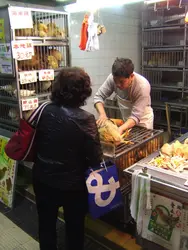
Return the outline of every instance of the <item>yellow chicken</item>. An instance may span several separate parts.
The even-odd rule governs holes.
[[[63,60],[63,56],[62,53],[61,53],[57,50],[56,49],[52,49],[51,51],[50,49],[50,55],[55,57],[57,60],[58,61],[62,61]]]
[[[55,23],[49,23],[47,26],[48,31],[47,35],[50,37],[60,37],[65,38],[65,32],[58,27],[57,27]]]
[[[37,22],[39,23],[34,24],[33,28],[34,30],[34,34],[35,36],[46,37],[47,36],[48,28],[45,24],[41,23]]]
[[[48,62],[48,67],[52,69],[57,69],[59,67],[57,59],[53,56],[48,56],[48,60],[47,58]]]

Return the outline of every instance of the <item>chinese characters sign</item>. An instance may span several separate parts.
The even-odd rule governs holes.
[[[33,110],[37,108],[39,104],[38,103],[38,98],[31,98],[29,99],[22,99],[22,111],[24,111]]]
[[[30,83],[37,82],[37,75],[36,71],[29,71],[25,72],[20,72],[20,84],[25,84]]]
[[[9,7],[9,13],[11,28],[14,29],[18,29],[33,28],[33,24],[31,12],[28,8],[16,7]]]
[[[16,161],[13,160],[8,157],[5,152],[5,146],[9,140],[10,139],[2,136],[0,136],[0,201],[3,202],[6,206],[11,207],[12,207],[13,203],[15,181],[16,175],[16,169],[17,165]]]
[[[17,60],[27,60],[31,59],[34,54],[33,42],[29,40],[25,41],[25,40],[23,41],[12,41],[12,48],[13,58]]]
[[[9,43],[8,43],[2,43],[4,44],[0,44],[0,74],[11,74],[13,73],[12,64],[11,46]]]
[[[50,81],[54,80],[54,70],[40,70],[39,73],[39,81]]]

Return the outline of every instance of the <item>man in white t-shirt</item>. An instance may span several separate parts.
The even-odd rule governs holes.
[[[118,127],[121,134],[127,129],[134,127],[136,125],[144,127],[149,129],[153,129],[153,121],[154,119],[153,110],[151,107],[151,101],[150,92],[151,88],[149,83],[146,78],[145,78],[139,74],[134,72],[134,65],[130,59],[122,58],[117,58],[114,62],[112,66],[112,72],[107,78],[103,84],[98,90],[94,98],[94,104],[99,114],[99,118],[97,122],[101,126],[108,118],[105,112],[104,105],[105,99],[109,97],[114,91],[117,95],[118,102],[123,119],[125,122],[122,126]]]

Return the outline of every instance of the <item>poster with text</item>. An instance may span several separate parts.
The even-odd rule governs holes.
[[[4,203],[7,206],[11,208],[12,208],[13,204],[14,195],[15,185],[16,176],[17,162],[11,159],[6,155],[5,150],[5,146],[7,143],[9,139],[9,138],[2,136],[0,136],[0,202]]]
[[[148,240],[164,247],[170,250],[180,250],[180,242],[182,222],[182,205],[181,203],[165,197],[161,196],[157,194],[151,194],[152,210],[147,210],[143,218],[142,237]]]

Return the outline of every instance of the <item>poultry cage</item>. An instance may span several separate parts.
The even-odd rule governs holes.
[[[67,13],[45,8],[41,9],[37,8],[21,7],[22,12],[16,12],[15,6],[5,6],[0,8],[0,15],[3,19],[4,30],[6,30],[4,37],[0,46],[0,127],[7,130],[12,131],[16,130],[20,117],[27,118],[38,105],[48,99],[50,95],[54,79],[61,68],[70,66],[69,41],[68,18],[68,14]],[[11,26],[11,15],[23,15],[23,23],[24,21],[24,15],[29,13],[31,13],[32,21],[32,28],[16,29]],[[17,48],[19,43],[20,48],[25,48],[25,46],[31,46],[33,49],[32,57],[27,60],[22,60],[23,58],[13,56],[13,49]],[[41,75],[48,74],[44,77]]]
[[[131,142],[127,144],[123,143],[117,145],[106,142],[101,142],[101,143],[103,150],[104,157],[115,162],[117,166],[119,174],[119,178],[121,186],[122,190],[123,186],[127,183],[127,181],[124,177],[123,170],[127,168],[142,159],[146,157],[157,150],[162,146],[163,142],[163,131],[161,130],[149,130],[145,128],[141,127],[134,127],[126,138],[126,142]]]

